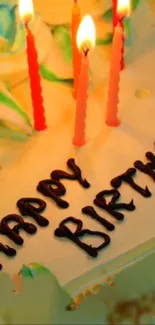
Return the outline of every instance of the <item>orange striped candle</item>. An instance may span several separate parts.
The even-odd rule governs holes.
[[[79,77],[79,84],[76,102],[76,108],[75,125],[74,130],[73,145],[79,147],[83,146],[85,144],[86,140],[86,129],[87,107],[87,101],[89,81],[89,53],[90,51],[95,45],[96,34],[95,25],[91,17],[92,16],[86,15],[80,24],[77,35],[77,45],[79,49],[83,56],[82,64],[81,65],[81,71]]]
[[[118,111],[119,99],[119,84],[120,80],[121,62],[122,53],[123,39],[122,35],[123,33],[122,25],[118,22],[117,26],[115,26],[114,33],[112,48],[111,68],[110,73],[109,83],[108,98],[107,108],[106,119],[106,123],[110,126],[116,127],[120,124],[119,120],[117,116]]]

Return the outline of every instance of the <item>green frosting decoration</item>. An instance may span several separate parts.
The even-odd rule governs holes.
[[[30,126],[30,123],[31,125],[30,120],[26,113],[23,111],[22,110],[18,104],[10,97],[7,97],[4,93],[3,94],[1,90],[0,92],[0,102],[4,102],[4,104],[5,104],[13,109],[19,113]]]
[[[33,278],[31,271],[27,266],[23,265],[22,268],[22,270],[18,273],[20,274],[24,277],[29,277]]]
[[[139,5],[141,0],[132,0],[131,2],[132,10],[135,10],[138,6]]]
[[[72,50],[71,37],[69,29],[63,26],[56,26],[54,30],[54,34],[53,35],[56,41],[58,46],[61,50],[65,61],[69,64],[71,65],[72,63]]]
[[[113,15],[112,10],[112,8],[110,8],[101,16],[106,22],[111,23]]]
[[[42,265],[38,263],[31,263],[27,265],[23,265],[21,271],[20,269],[19,275],[22,275],[24,277],[33,278],[38,275],[44,273],[46,273],[51,274],[51,273],[47,268]]]
[[[23,133],[18,132],[9,128],[8,128],[6,124],[2,122],[0,122],[0,139],[2,138],[9,139],[13,139],[19,141],[25,141],[27,140],[29,136]]]
[[[22,110],[18,104],[10,97],[9,97],[1,91],[0,92],[0,102],[4,103],[7,107],[8,106],[14,110],[20,115],[23,117],[26,122],[26,123],[30,125],[30,120],[26,113]]]
[[[73,84],[73,79],[65,79],[57,77],[53,72],[49,71],[48,67],[47,69],[46,66],[42,64],[41,66],[40,64],[40,71],[41,77],[42,77],[47,80],[49,81],[56,82],[62,82],[67,83],[71,85]]]
[[[126,40],[125,42],[126,46],[130,46],[132,42],[132,38],[131,27],[131,20],[127,17],[128,18],[124,19],[124,26],[125,32],[126,38],[125,36]]]
[[[96,45],[99,46],[103,45],[107,45],[111,44],[113,36],[112,33],[107,33],[107,37],[104,39],[98,38],[96,41]]]
[[[26,137],[21,136],[23,133],[28,136],[28,135],[32,134],[32,128],[29,117],[28,116],[23,110],[19,103],[15,100],[8,88],[8,84],[4,83],[1,83],[0,86],[0,137],[11,137],[18,139],[23,139]]]

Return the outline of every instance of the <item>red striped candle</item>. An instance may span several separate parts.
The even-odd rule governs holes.
[[[117,8],[116,12],[117,10],[116,16],[117,14],[117,22],[119,21],[120,25],[121,23],[122,31],[122,49],[121,53],[122,51],[121,66],[121,70],[123,70],[125,66],[124,57],[124,53],[125,39],[125,35],[124,35],[125,33],[124,26],[123,22],[124,18],[128,16],[130,12],[130,0],[116,0],[118,1],[117,4]]]
[[[27,57],[28,67],[30,82],[31,96],[33,108],[34,124],[34,128],[38,131],[45,130],[46,128],[45,115],[44,117],[45,111],[43,101],[42,93],[41,80],[39,72],[39,68],[37,52],[35,45],[35,41],[34,36],[31,31],[28,25],[33,16],[33,5],[32,0],[19,0],[19,14],[25,25],[26,31],[26,47]]]
[[[117,24],[118,19],[117,14],[117,0],[112,0],[112,4],[113,4],[112,8],[113,18],[113,31],[114,29],[114,28]]]

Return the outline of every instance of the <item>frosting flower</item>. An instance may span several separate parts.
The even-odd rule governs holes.
[[[16,18],[15,13],[16,5],[12,6],[9,6],[9,4],[0,4],[0,52],[7,52],[12,46],[14,42],[16,34]]]

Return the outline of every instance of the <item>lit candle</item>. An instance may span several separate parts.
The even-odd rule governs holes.
[[[77,92],[78,86],[79,76],[81,68],[81,54],[78,49],[76,39],[77,33],[80,23],[81,19],[81,15],[80,8],[78,4],[78,0],[74,0],[73,8],[72,13],[72,24],[71,28],[72,34],[72,48],[73,64],[73,68],[74,86],[74,93],[75,97],[77,96]]]
[[[124,57],[124,45],[125,37],[124,33],[125,33],[124,29],[124,25],[123,22],[124,18],[128,16],[130,12],[130,0],[116,0],[118,1],[117,4],[117,10],[116,14],[117,18],[117,22],[119,21],[122,27],[123,32],[122,35],[123,42],[122,47],[122,51],[121,66],[121,70],[123,70],[125,66]]]
[[[84,145],[86,140],[85,138],[86,124],[87,103],[87,99],[89,82],[89,51],[95,46],[95,42],[96,36],[95,27],[94,23],[92,19],[88,14],[87,16],[85,16],[80,25],[78,30],[77,37],[77,45],[79,49],[82,53],[83,57],[81,66],[81,70],[79,78],[79,83],[77,96],[76,107],[76,112],[75,125],[73,143],[74,145],[79,147]]]
[[[34,128],[39,131],[46,129],[46,125],[44,113],[44,109],[42,93],[41,81],[39,72],[39,68],[37,52],[36,50],[34,37],[28,25],[28,24],[31,20],[33,16],[33,5],[32,0],[19,0],[19,14],[21,18],[25,25],[26,33],[26,46],[27,56],[29,75],[30,81],[31,95],[33,108],[34,124]]]
[[[126,15],[129,11],[129,0],[122,0],[118,0],[119,18],[117,25],[114,30],[111,59],[111,67],[109,80],[108,99],[107,108],[106,119],[106,123],[110,126],[118,126],[120,122],[119,122],[117,114],[118,114],[119,96],[119,91],[120,73],[121,69],[122,57],[123,41],[124,29],[122,24],[120,21],[121,17]],[[126,1],[126,5],[124,4],[125,2]]]

